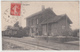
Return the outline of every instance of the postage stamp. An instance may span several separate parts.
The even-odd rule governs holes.
[[[20,16],[21,8],[21,3],[11,3],[11,9],[10,13],[11,15]]]

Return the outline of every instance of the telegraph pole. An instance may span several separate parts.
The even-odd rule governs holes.
[[[47,43],[48,41],[48,22],[47,24]]]
[[[66,18],[66,33],[68,33],[67,30],[67,15]],[[65,33],[66,37],[67,39],[67,35]]]

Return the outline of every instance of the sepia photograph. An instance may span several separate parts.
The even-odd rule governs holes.
[[[80,47],[79,42],[80,42],[79,39],[80,34],[79,33],[79,2],[77,1],[65,1],[61,2],[57,1],[59,2],[53,1],[31,1],[33,2],[29,1],[1,1],[1,17],[2,33],[2,50],[80,50],[79,45]]]

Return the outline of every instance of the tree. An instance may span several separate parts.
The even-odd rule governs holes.
[[[9,26],[8,25],[7,30],[10,30],[11,28],[11,26]]]
[[[75,37],[79,36],[76,34],[79,33],[79,29],[75,29],[73,32],[73,36]]]
[[[19,22],[16,22],[14,25],[14,27],[19,27]]]

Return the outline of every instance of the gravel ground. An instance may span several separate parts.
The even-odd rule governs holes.
[[[51,50],[51,49],[40,46],[34,45],[27,43],[20,42],[16,40],[7,39],[3,39],[3,40],[2,44],[3,43],[2,47],[3,45],[3,50]]]
[[[10,45],[12,43],[13,44],[14,43],[15,45],[18,45],[13,47],[15,47],[14,50],[18,50],[16,47],[18,47],[19,48],[19,50],[24,50],[27,49],[27,50],[51,50],[50,48],[53,48],[54,51],[56,48],[57,50],[79,50],[79,46],[76,46],[76,45],[71,45],[71,44],[61,44],[61,43],[55,43],[55,42],[46,42],[46,41],[41,41],[34,38],[30,38],[30,37],[23,37],[23,38],[14,38],[14,37],[10,38],[9,37],[3,37],[3,40],[4,40],[11,43],[10,44],[8,44],[9,45],[9,47],[12,47],[12,50],[13,50],[13,48],[12,45]],[[7,43],[5,42],[2,43],[6,45]],[[10,50],[10,49],[6,49],[6,50]],[[40,46],[37,46],[37,45],[40,45]],[[47,48],[44,48],[44,47],[47,47]],[[6,47],[8,47],[7,45]],[[2,46],[5,47],[5,46]],[[24,47],[24,48],[21,47]],[[43,47],[43,46],[45,46]],[[24,48],[26,48],[24,49]],[[16,43],[15,42],[16,42]]]
[[[10,43],[3,40],[2,43],[2,50],[28,50],[24,48],[16,45]]]

